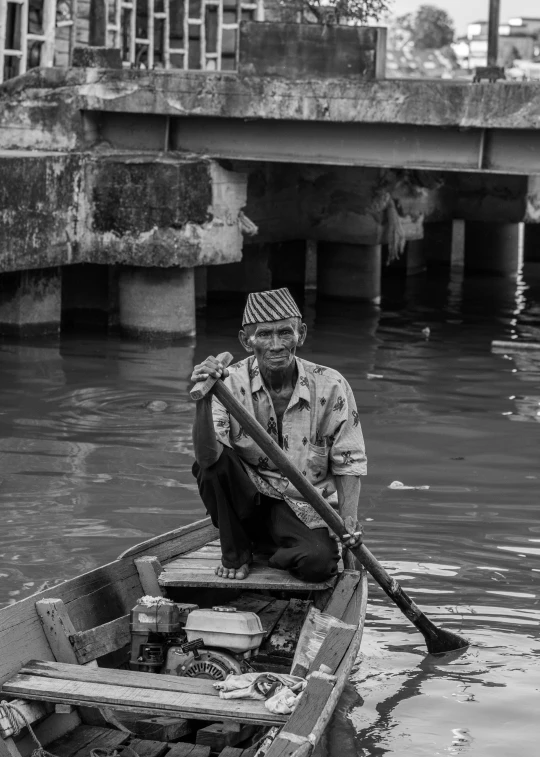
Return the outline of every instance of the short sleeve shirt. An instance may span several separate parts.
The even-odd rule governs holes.
[[[282,420],[282,448],[292,462],[333,506],[337,504],[335,477],[345,475],[358,476],[367,474],[367,462],[363,436],[355,400],[348,382],[337,371],[295,357],[298,372],[296,385]],[[282,476],[275,466],[218,400],[213,398],[213,420],[218,440],[236,452],[250,477],[261,493],[286,501],[300,519],[310,528],[318,528],[326,526],[320,517],[286,478]],[[278,424],[271,397],[262,380],[256,358],[250,357],[229,367],[229,375],[224,382],[234,395],[278,443]]]

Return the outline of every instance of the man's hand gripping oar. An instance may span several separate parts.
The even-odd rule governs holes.
[[[291,462],[283,451],[257,421],[232,394],[222,382],[215,378],[209,377],[204,381],[197,383],[190,392],[192,399],[200,401],[208,392],[212,392],[272,461],[281,472],[305,498],[345,546],[353,540],[342,519],[326,501],[321,494],[301,473]],[[396,580],[391,577],[362,542],[348,548],[356,559],[370,574],[397,606],[418,629],[423,634],[429,654],[441,654],[466,648],[470,645],[466,639],[450,631],[436,627],[405,592]],[[218,355],[218,361],[225,367],[229,365],[233,359],[229,352]]]

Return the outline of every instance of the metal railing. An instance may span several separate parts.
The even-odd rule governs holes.
[[[176,68],[186,70],[234,70],[238,67],[240,22],[244,20],[264,20],[263,0],[105,0],[104,43],[106,47],[120,49],[123,66],[130,68]],[[24,73],[30,68],[37,66],[70,66],[75,44],[89,45],[89,0],[0,0],[0,82]]]
[[[263,20],[263,0],[252,2],[240,0],[106,0],[106,46],[120,49],[124,65],[131,68],[178,68],[186,70],[235,70],[238,64],[239,30],[241,20]]]
[[[0,0],[0,82],[26,72],[29,68],[37,66],[54,66],[55,54],[61,54],[61,50],[57,50],[57,45],[61,39],[67,37],[67,45],[64,45],[66,64],[70,64],[73,49],[76,43],[77,21],[77,0],[62,0],[57,5],[57,0]]]

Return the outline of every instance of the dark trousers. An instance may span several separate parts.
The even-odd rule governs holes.
[[[270,554],[269,566],[289,571],[294,576],[304,581],[319,582],[336,575],[339,556],[337,544],[326,528],[310,529],[298,518],[286,502],[260,494],[242,466],[235,452],[224,446],[220,459],[208,469],[201,469],[197,462],[193,466],[193,473],[196,477],[201,497],[214,525],[219,528],[222,552],[222,564],[228,568],[238,568],[251,559],[253,552],[264,551]]]

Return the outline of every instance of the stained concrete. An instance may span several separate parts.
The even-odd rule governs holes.
[[[520,224],[467,222],[465,228],[465,271],[501,276],[517,277],[521,255],[522,231]]]
[[[58,333],[60,328],[61,310],[61,276],[57,267],[43,270],[33,270],[0,274],[0,333],[12,335],[27,336],[37,334]]]
[[[47,267],[79,263],[111,264],[116,263],[157,267],[211,265],[240,260],[243,240],[238,220],[240,210],[245,205],[247,179],[243,174],[231,172],[208,160],[169,154],[165,155],[118,153],[36,153],[13,151],[0,155],[0,238],[6,240],[0,251],[0,271]]]
[[[319,245],[318,254],[318,291],[321,295],[335,299],[353,300],[361,302],[370,302],[376,304],[380,303],[381,269],[381,245],[367,245],[329,244]]]
[[[342,77],[359,79],[383,76],[386,48],[386,32],[385,28],[330,25],[247,21],[242,23],[239,44],[239,76],[280,76],[289,79],[305,79]]]
[[[120,327],[125,334],[138,338],[167,337],[173,338],[191,336],[195,335],[195,286],[193,269],[175,269],[126,267],[120,271],[119,287],[120,303]]]
[[[290,80],[275,77],[239,76],[235,73],[168,70],[34,69],[23,76],[5,83],[0,89],[2,99],[22,95],[30,99],[39,89],[52,102],[77,98],[80,109],[116,112],[149,113],[177,116],[193,114],[234,118],[256,118],[385,124],[405,124],[443,127],[517,129],[540,130],[540,90],[535,82],[504,82],[471,84],[467,81],[447,80],[395,80],[353,81],[337,78],[332,79]]]

